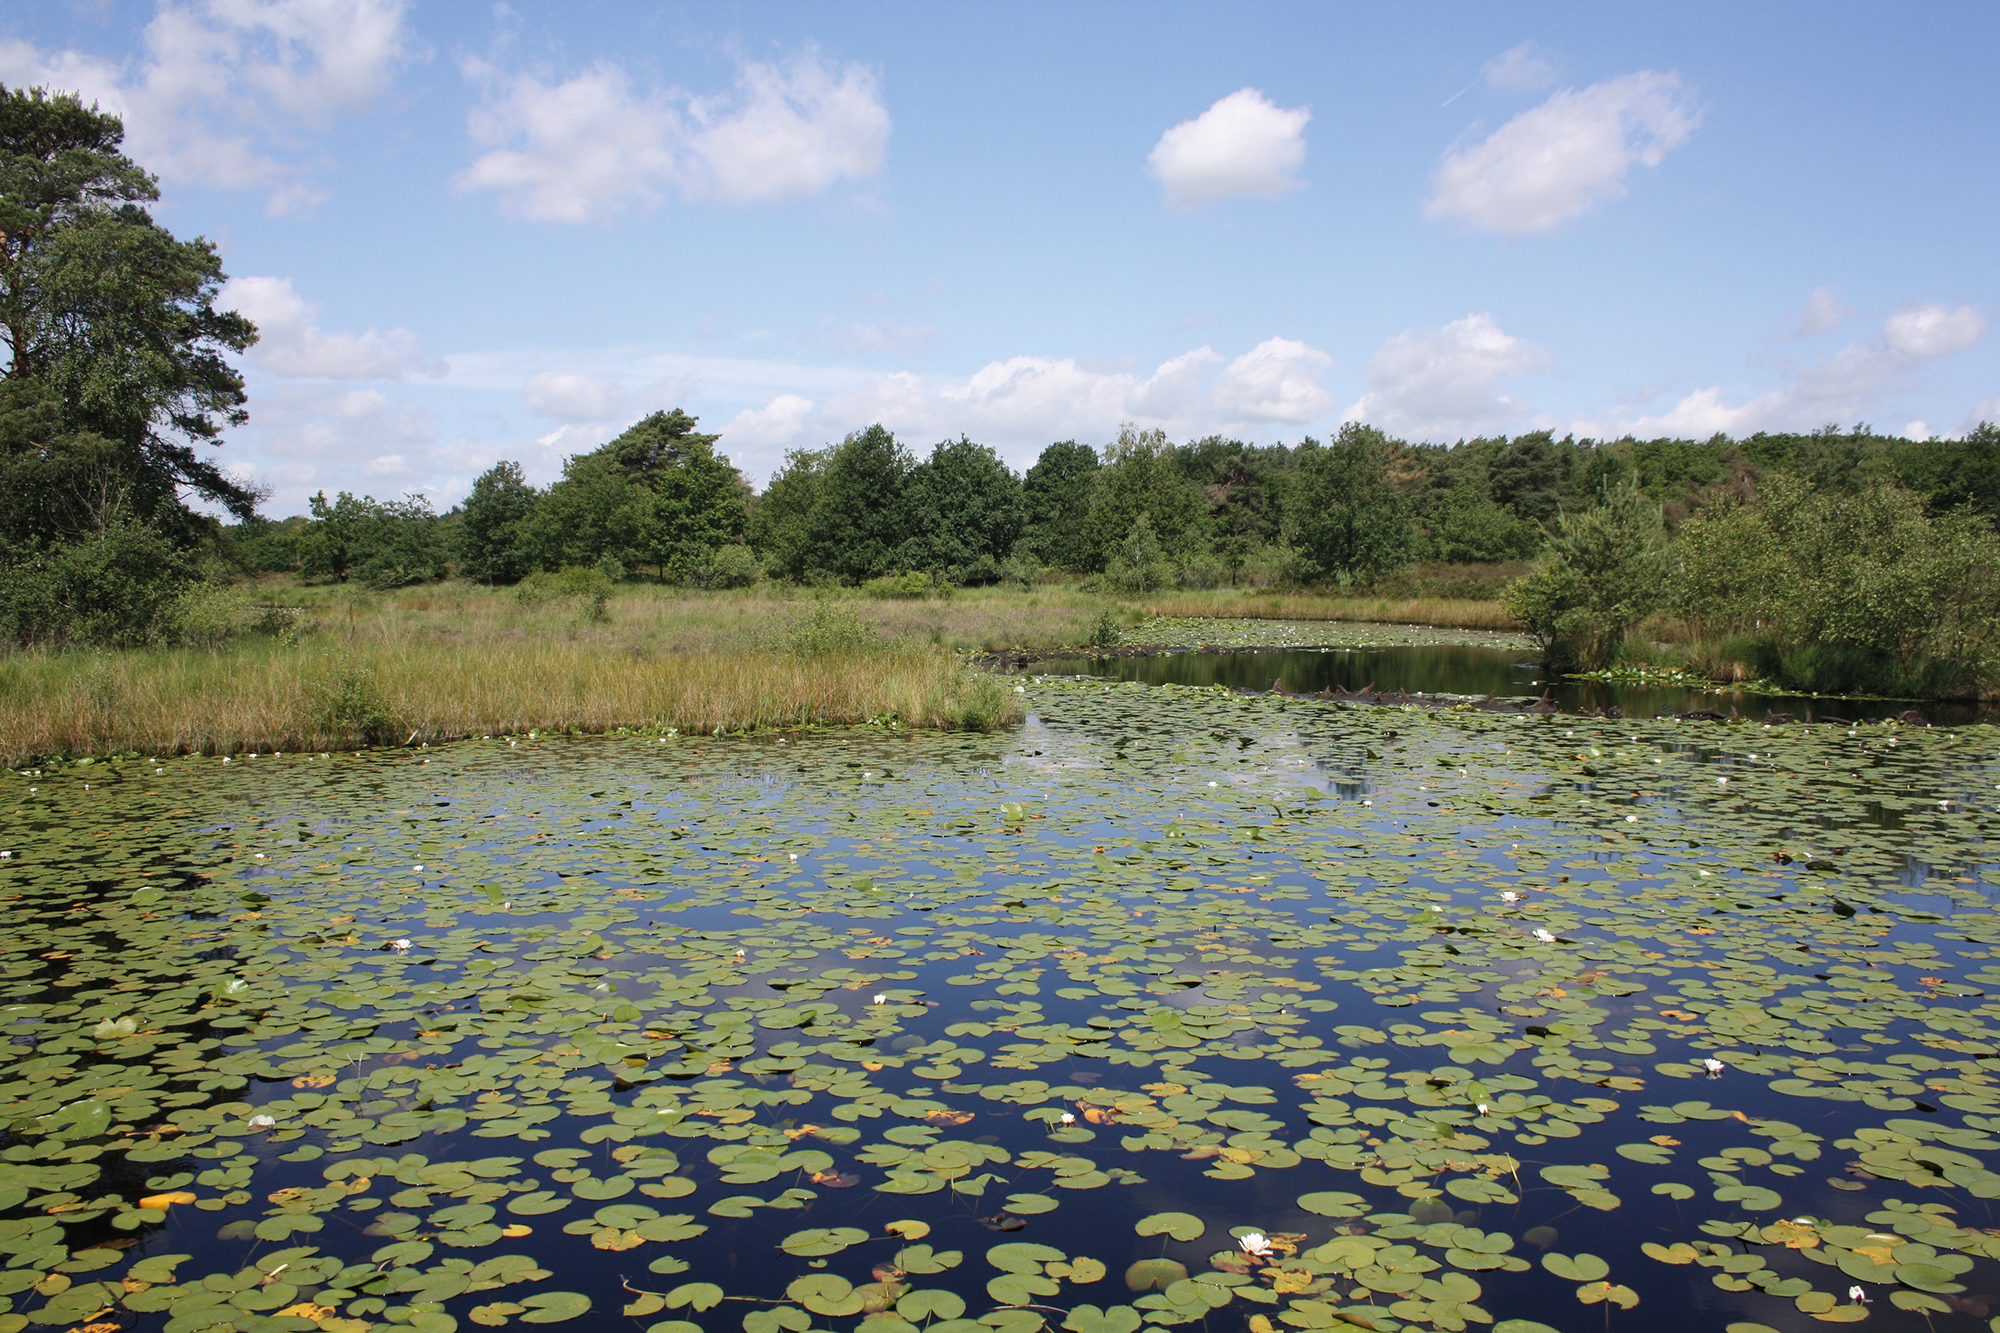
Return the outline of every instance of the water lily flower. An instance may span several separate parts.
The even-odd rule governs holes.
[[[1625,818],[1625,822],[1638,822],[1638,816],[1634,814],[1628,814]]]
[[[1511,905],[1520,902],[1522,898],[1521,894],[1512,890],[1506,890],[1501,893],[1500,897],[1503,902]]]
[[[745,949],[738,949],[735,954],[736,957],[741,958],[748,957]]]
[[[1251,1231],[1239,1238],[1239,1247],[1245,1255],[1256,1258],[1266,1257],[1273,1252],[1272,1242],[1261,1232]]]
[[[260,1114],[249,1118],[248,1125],[254,1129],[268,1129],[276,1126],[277,1122],[275,1118],[267,1114]]]
[[[1728,780],[1727,777],[1718,777],[1716,780],[1718,785],[1726,785]]]
[[[1538,942],[1546,944],[1556,942],[1557,938],[1553,933],[1543,928],[1535,928],[1533,932],[1533,938]]]
[[[877,1006],[886,1004],[889,998],[886,993],[877,993],[872,998],[872,1003]]]
[[[1722,1060],[1712,1057],[1705,1057],[1700,1064],[1710,1077],[1719,1076],[1727,1067]]]
[[[11,850],[0,851],[0,859],[11,859],[13,854]]]
[[[407,938],[399,938],[390,941],[386,947],[399,953],[410,950],[413,946],[413,941]]]
[[[413,866],[413,871],[420,873],[424,871],[425,867],[421,864],[417,864]]]
[[[1848,1298],[1850,1302],[1857,1304],[1868,1304],[1873,1302],[1861,1285],[1851,1285],[1848,1291]]]
[[[1476,1107],[1477,1114],[1484,1116],[1489,1114],[1491,1109],[1489,1104],[1485,1102],[1479,1102]]]
[[[792,861],[796,861],[799,859],[798,854],[794,853],[790,853],[788,858]]]
[[[1077,1118],[1074,1113],[1065,1111],[1058,1118],[1058,1123],[1064,1126],[1074,1125]]]

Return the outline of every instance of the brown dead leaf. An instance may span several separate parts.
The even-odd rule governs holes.
[[[959,1126],[970,1122],[974,1117],[974,1113],[952,1110],[941,1110],[928,1113],[923,1118],[927,1123],[945,1126]]]
[[[852,1188],[860,1182],[861,1177],[857,1174],[844,1174],[837,1171],[821,1171],[814,1174],[810,1179],[813,1184],[836,1189]]]

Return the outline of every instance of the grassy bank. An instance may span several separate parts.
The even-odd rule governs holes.
[[[545,637],[445,635],[436,628],[394,636],[378,623],[375,633],[327,634],[291,644],[265,639],[240,640],[216,650],[13,656],[0,662],[0,762],[13,767],[36,758],[135,751],[152,754],[347,749],[369,744],[432,743],[475,735],[641,728],[699,733],[887,721],[922,728],[992,728],[1021,715],[1011,687],[992,676],[966,668],[952,651],[923,642],[891,642],[807,655],[754,644],[663,653],[603,632]]]
[[[1506,629],[1497,604],[1458,600],[1329,598],[1231,590],[1122,599],[1065,586],[962,590],[945,599],[879,600],[849,594],[825,597],[774,586],[707,594],[629,584],[613,590],[601,607],[584,597],[526,599],[509,590],[454,583],[382,593],[271,581],[232,592],[242,622],[280,631],[242,634],[209,649],[25,652],[0,657],[0,764],[64,755],[340,749],[530,731],[591,732],[637,727],[700,733],[894,720],[919,728],[991,727],[1020,716],[1011,687],[963,664],[966,654],[1084,644],[1106,612],[1126,626],[1152,616],[1379,622]]]
[[[1188,592],[1162,596],[1146,603],[1150,613],[1169,617],[1260,618],[1293,621],[1335,621],[1436,626],[1446,628],[1510,631],[1519,628],[1499,602],[1474,599],[1337,597],[1304,594],[1260,593],[1248,594],[1225,589],[1208,592]]]

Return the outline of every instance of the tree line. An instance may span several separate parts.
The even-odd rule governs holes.
[[[793,451],[757,494],[684,411],[649,415],[602,448],[569,458],[559,481],[538,490],[508,461],[482,474],[463,503],[439,516],[421,498],[313,497],[310,514],[277,523],[255,519],[225,530],[235,556],[248,569],[387,585],[455,575],[505,585],[538,571],[583,566],[691,586],[729,586],[763,577],[851,585],[910,573],[961,586],[1029,578],[1044,570],[1096,577],[1118,591],[1217,586],[1251,572],[1260,580],[1363,587],[1420,562],[1491,563],[1537,559],[1560,534],[1560,520],[1625,489],[1656,509],[1665,534],[1707,509],[1756,497],[1762,479],[1783,474],[1826,494],[1854,494],[1886,484],[1918,496],[1927,513],[2000,511],[2000,431],[1986,424],[1964,441],[1911,440],[1854,429],[1730,438],[1591,441],[1536,432],[1438,445],[1405,443],[1366,425],[1346,424],[1331,440],[1261,446],[1216,436],[1175,445],[1161,432],[1126,429],[1106,448],[1057,441],[1018,475],[991,449],[961,436],[918,455],[878,423],[821,449]]]

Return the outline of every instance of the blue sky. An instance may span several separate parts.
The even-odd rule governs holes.
[[[253,418],[223,448],[228,463],[271,489],[268,513],[298,512],[314,489],[457,498],[497,459],[519,459],[538,482],[650,409],[685,406],[760,485],[790,448],[815,447],[878,419],[917,449],[965,433],[1024,467],[1053,439],[1106,444],[1126,421],[1183,439],[1219,432],[1262,442],[1326,435],[1351,418],[1425,441],[1543,428],[1598,437],[1803,429],[1834,422],[1949,436],[2000,415],[2000,245],[1999,8],[1989,5],[1240,4],[431,5],[365,0],[50,3],[0,10],[0,83],[73,88],[126,117],[129,151],[162,178],[164,222],[219,243],[232,281],[225,295],[266,333],[245,360]]]

